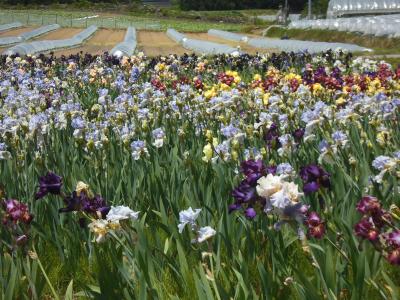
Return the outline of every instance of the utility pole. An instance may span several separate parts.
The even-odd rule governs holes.
[[[310,21],[312,14],[312,4],[311,0],[308,0],[308,18]]]

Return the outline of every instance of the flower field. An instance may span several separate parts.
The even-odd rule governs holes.
[[[140,54],[119,59],[109,56],[78,55],[58,58],[42,55],[35,57],[1,56],[0,63],[0,216],[2,221],[0,236],[0,299],[400,299],[400,69],[385,63],[359,58],[343,52],[328,52],[320,54],[222,55],[210,57],[190,55],[149,58]]]

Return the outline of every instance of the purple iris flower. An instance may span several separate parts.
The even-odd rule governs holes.
[[[59,195],[61,191],[62,183],[62,177],[59,176],[52,172],[48,172],[45,176],[41,176],[39,179],[39,191],[35,194],[35,199],[40,199],[50,193],[50,194]]]
[[[58,212],[63,213],[75,211],[80,211],[97,216],[100,214],[102,218],[106,218],[105,217],[111,208],[107,205],[105,200],[99,195],[97,195],[92,198],[89,197],[86,192],[81,192],[79,196],[75,190],[70,197],[66,197],[64,200],[66,207],[60,209]]]
[[[83,206],[83,211],[87,212],[88,213],[96,214],[97,212],[101,213],[101,215],[105,217],[110,209],[110,207],[106,206],[106,202],[100,195],[96,195],[92,198],[88,200],[90,201],[85,202]]]
[[[314,181],[309,183],[304,184],[303,189],[304,193],[307,195],[317,192],[319,190],[320,186],[321,185],[317,184],[319,183]]]
[[[266,168],[267,174],[270,174],[275,175],[277,171],[277,166],[271,165]]]
[[[292,133],[292,135],[296,143],[300,143],[301,142],[303,137],[305,133],[305,129],[301,128],[297,129]]]
[[[256,210],[255,212],[254,208],[250,207],[246,209],[245,214],[246,218],[250,219],[254,219],[256,216]]]
[[[266,174],[266,168],[262,161],[263,160],[256,160],[250,159],[252,160],[243,161],[241,164],[241,171],[246,177],[246,181],[251,185],[255,185],[258,179],[264,175]]]
[[[237,203],[249,202],[255,198],[257,196],[255,187],[251,185],[245,180],[243,180],[238,187],[233,190],[232,192],[232,196],[236,199]]]
[[[64,200],[65,205],[66,203],[66,207],[59,209],[59,212],[62,213],[70,212],[75,211],[80,211],[82,207],[82,203],[87,202],[88,200],[87,194],[83,192],[81,192],[79,196],[78,196],[76,191],[74,191],[71,196],[67,197]]]
[[[271,148],[275,146],[278,147],[280,146],[279,137],[279,131],[278,126],[274,123],[272,123],[272,124],[265,134],[264,138],[266,142],[268,147]]]
[[[306,194],[310,194],[318,191],[321,186],[327,188],[331,187],[330,186],[330,174],[327,172],[321,167],[315,164],[311,164],[309,165],[301,168],[300,172],[300,176],[304,183],[304,185],[303,189]]]

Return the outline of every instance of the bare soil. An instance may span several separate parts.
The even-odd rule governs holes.
[[[137,38],[138,44],[137,49],[144,52],[148,56],[156,56],[161,55],[163,56],[171,54],[175,54],[180,55],[190,52],[171,39],[163,32],[141,31],[137,31]]]
[[[79,52],[90,53],[94,55],[98,54],[102,54],[107,51],[109,51],[116,45],[124,40],[126,30],[98,29],[91,38],[88,39],[82,46],[74,48],[60,50],[53,52],[57,56],[65,55],[67,56],[75,54]]]
[[[36,40],[56,40],[72,38],[75,35],[85,29],[82,28],[61,28],[54,31],[52,31],[46,34],[41,35],[41,36],[36,38]]]
[[[39,27],[20,27],[22,28],[18,28],[5,31],[1,32],[0,33],[0,37],[5,37],[18,36],[22,34],[23,33],[31,31]]]

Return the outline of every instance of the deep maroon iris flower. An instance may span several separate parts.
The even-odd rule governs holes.
[[[388,254],[387,259],[388,260],[390,264],[395,265],[400,265],[400,246],[399,248],[392,251]]]
[[[3,200],[2,204],[5,214],[3,221],[4,224],[8,224],[10,222],[14,223],[14,224],[19,222],[23,223],[28,224],[32,221],[34,215],[30,214],[30,213],[27,205],[18,201],[18,200],[13,199]]]
[[[390,232],[386,237],[387,244],[390,246],[396,247],[400,247],[400,230],[397,230]]]
[[[35,199],[40,199],[44,197],[48,194],[51,193],[49,194],[59,195],[61,191],[62,183],[62,177],[59,176],[52,172],[48,172],[45,176],[41,176],[39,179],[39,191],[35,194]]]
[[[378,228],[376,228],[372,222],[367,218],[363,218],[354,226],[354,230],[356,235],[365,239],[367,239],[372,242],[377,241],[379,237],[380,233]]]
[[[308,231],[307,232],[308,236],[318,239],[320,239],[325,235],[326,229],[325,225],[320,216],[315,212],[312,212],[308,213],[304,222],[307,227]]]
[[[356,206],[357,211],[363,214],[373,214],[379,212],[381,209],[381,205],[377,198],[370,196],[366,196],[361,199],[361,200]]]
[[[321,219],[319,215],[315,212],[313,212],[309,213],[309,214],[306,222],[308,226],[317,226],[320,222],[321,224]]]

